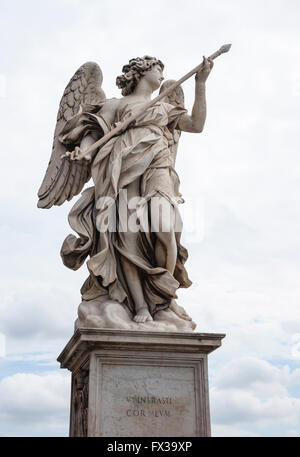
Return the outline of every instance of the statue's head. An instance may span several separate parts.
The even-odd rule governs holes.
[[[123,74],[116,78],[116,83],[119,88],[122,89],[122,95],[125,96],[131,94],[136,88],[138,83],[142,78],[146,79],[153,91],[159,88],[163,79],[163,74],[164,64],[159,60],[154,57],[149,56],[145,55],[147,56],[135,58],[130,60],[129,63],[122,68]]]

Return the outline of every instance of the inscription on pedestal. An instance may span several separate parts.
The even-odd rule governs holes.
[[[100,420],[98,424],[100,436],[196,436],[197,420],[196,408],[195,373],[194,366],[165,366],[140,364],[116,364],[102,363],[99,372],[99,381],[98,402]]]
[[[148,396],[144,397],[134,396],[132,397],[126,397],[127,402],[130,404],[130,409],[127,410],[126,413],[128,417],[152,417],[171,417],[171,409],[176,402],[176,398],[166,397],[156,397],[154,396],[150,397]],[[170,408],[167,408],[169,404]]]

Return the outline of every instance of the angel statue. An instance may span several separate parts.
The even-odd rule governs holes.
[[[86,183],[92,178],[93,186],[85,189],[69,213],[69,224],[78,236],[70,235],[64,240],[61,250],[62,262],[70,269],[77,270],[89,255],[87,263],[89,274],[81,289],[82,301],[79,307],[75,328],[84,327],[178,331],[192,331],[196,325],[176,300],[178,287],[186,288],[192,285],[184,265],[189,254],[180,242],[182,227],[178,206],[183,200],[179,191],[179,179],[174,167],[177,148],[181,132],[201,133],[203,129],[206,116],[205,84],[213,66],[213,58],[204,58],[195,75],[195,98],[191,114],[184,108],[184,94],[179,84],[175,87],[173,81],[165,81],[159,91],[168,94],[153,104],[150,96],[162,85],[164,65],[158,58],[147,56],[131,59],[116,79],[117,86],[121,89],[122,97],[107,99],[102,88],[102,73],[99,66],[92,62],[85,63],[76,72],[65,89],[59,108],[51,158],[39,192],[38,208],[50,208],[54,205],[60,205],[80,193]],[[118,133],[113,135],[99,148],[91,146],[117,128]]]

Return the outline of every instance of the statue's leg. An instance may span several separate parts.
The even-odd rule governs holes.
[[[166,262],[166,253],[164,247],[164,246],[161,241],[157,238],[155,242],[155,257],[157,266],[164,268],[165,268]]]
[[[153,226],[159,228],[156,232],[155,254],[157,265],[161,267],[166,268],[172,275],[175,269],[177,257],[177,246],[174,227],[174,209],[171,203],[166,199],[164,201],[164,208],[169,210],[165,213],[160,211],[152,211],[151,215]]]
[[[147,303],[145,301],[139,273],[136,267],[130,262],[126,258],[122,257],[122,267],[126,277],[126,281],[131,295],[134,302],[136,315],[134,317],[135,322],[145,322],[152,319],[151,315],[150,315]]]
[[[172,232],[167,233],[163,232],[156,233],[157,239],[155,249],[155,253],[158,266],[160,266],[168,270],[173,275],[175,269],[177,257],[177,246],[175,236]]]
[[[141,279],[137,267],[122,256],[121,259],[124,276],[126,279],[127,284],[135,306],[136,315],[134,316],[134,320],[139,323],[141,322],[145,322],[152,319],[149,311],[147,302],[145,301]],[[127,230],[122,233],[123,242],[130,253],[134,255],[138,255],[137,244],[139,232],[130,231],[130,224],[127,225]],[[139,196],[139,178],[135,181],[127,186],[127,194],[128,204],[132,198]],[[133,209],[128,209],[129,218],[135,210]]]

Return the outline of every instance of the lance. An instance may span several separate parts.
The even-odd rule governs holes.
[[[81,152],[81,157],[83,158],[88,156],[90,157],[93,152],[102,146],[115,136],[119,134],[123,131],[133,122],[144,112],[170,93],[174,91],[176,88],[193,75],[200,71],[203,67],[203,61],[201,63],[185,75],[175,82],[165,90],[156,97],[144,105],[142,109],[138,112],[132,115],[126,120],[121,123],[92,145],[86,150]],[[226,53],[231,49],[231,44],[227,44],[220,47],[221,48],[208,57],[213,60],[224,53]],[[62,158],[67,156],[68,155],[63,155]]]

